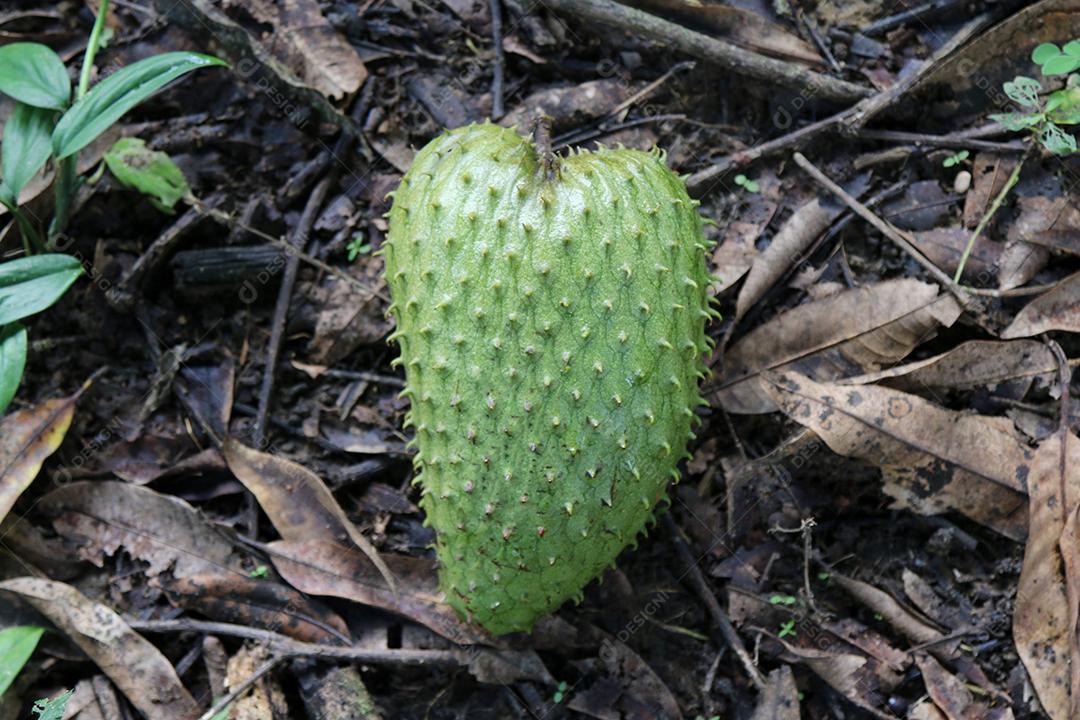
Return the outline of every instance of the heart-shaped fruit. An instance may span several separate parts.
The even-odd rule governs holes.
[[[441,586],[449,605],[495,634],[531,629],[535,620],[575,596],[643,530],[686,448],[697,405],[703,404],[698,387],[710,342],[703,329],[711,314],[702,222],[682,180],[665,166],[662,153],[620,149],[570,153],[553,168],[526,139],[510,129],[484,123],[447,132],[421,149],[394,195],[384,255],[399,343],[418,450],[414,463],[423,487],[422,505],[436,534]]]

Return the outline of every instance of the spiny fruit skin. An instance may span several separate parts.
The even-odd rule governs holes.
[[[663,155],[619,148],[569,154],[550,178],[532,144],[512,130],[485,123],[447,132],[421,149],[394,195],[384,253],[400,352],[412,408],[405,424],[415,426],[416,468],[428,524],[435,529],[441,588],[450,606],[495,634],[529,630],[536,619],[574,597],[642,531],[685,453],[705,371],[703,355],[711,346],[703,328],[711,315],[702,221],[680,178],[665,167]]]

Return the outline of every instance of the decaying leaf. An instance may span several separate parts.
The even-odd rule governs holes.
[[[662,15],[684,24],[717,34],[745,47],[771,55],[811,65],[823,65],[823,60],[816,50],[802,39],[747,8],[718,4],[705,4],[690,0],[632,0],[628,4],[650,12]]]
[[[761,373],[771,370],[795,370],[823,381],[877,370],[883,365],[900,360],[918,345],[932,337],[938,327],[951,325],[962,312],[952,295],[939,294],[937,286],[910,279],[902,279],[845,291],[821,300],[804,304],[782,314],[750,332],[732,347],[725,357],[725,371],[715,396],[727,411],[735,413],[759,413],[776,411],[777,406],[765,387]]]
[[[243,8],[260,22],[275,29],[272,42],[267,45],[275,58],[290,69],[301,81],[332,99],[340,99],[357,91],[367,76],[367,72],[356,50],[329,25],[316,0],[286,0],[277,3],[264,0],[240,3]]]
[[[835,453],[867,461],[882,468],[885,492],[896,500],[895,506],[929,515],[956,510],[1012,539],[1022,540],[1026,533],[1027,519],[1025,482],[1029,469],[1029,453],[1013,432],[1008,419],[975,415],[943,409],[917,396],[875,386],[856,387],[818,383],[794,372],[770,374],[768,389],[779,407],[792,419],[817,433]]]
[[[1080,332],[1080,273],[1076,273],[1060,281],[1055,287],[1034,299],[1020,311],[1009,326],[1000,334],[1005,339],[1028,337],[1052,330],[1061,330],[1071,332]]]
[[[753,715],[750,720],[799,720],[800,716],[799,705],[799,695],[790,666],[783,665],[768,675],[766,686],[759,699]]]
[[[75,403],[82,392],[68,397],[48,400],[36,406],[8,414],[0,422],[0,522],[4,519],[18,498],[36,477],[44,461],[58,449],[65,436],[74,416]]]
[[[174,668],[155,646],[134,631],[111,609],[87,598],[75,588],[64,583],[32,577],[23,577],[0,582],[0,590],[16,593],[28,601],[91,658],[145,717],[163,720],[190,720],[199,716],[201,711],[194,699],[181,682]]]
[[[230,470],[254,495],[283,539],[309,541],[324,540],[346,546],[351,542],[361,549],[376,566],[392,590],[396,587],[393,575],[370,542],[348,518],[330,491],[318,476],[297,463],[249,448],[231,439],[224,444],[223,451]]]
[[[773,237],[770,243],[754,261],[737,299],[735,320],[742,318],[756,302],[762,298],[768,290],[802,255],[819,235],[824,232],[840,213],[842,207],[815,197],[797,209]]]
[[[1013,614],[1013,636],[1016,648],[1045,711],[1054,720],[1075,719],[1078,698],[1072,690],[1074,681],[1071,670],[1080,662],[1076,646],[1076,607],[1067,590],[1066,566],[1061,552],[1069,545],[1063,543],[1068,516],[1075,516],[1080,498],[1080,441],[1070,433],[1064,447],[1061,433],[1056,433],[1045,440],[1032,459],[1028,479],[1030,526]]]
[[[113,555],[122,547],[131,557],[146,562],[145,574],[152,578],[168,572],[177,577],[186,577],[212,570],[246,576],[242,556],[224,533],[206,520],[199,511],[181,499],[159,493],[147,487],[113,481],[78,482],[58,488],[44,496],[37,508],[52,520],[55,528],[61,535],[79,543],[79,556],[101,567],[103,556]]]
[[[270,580],[212,572],[199,575],[178,577],[166,584],[167,595],[175,605],[189,609],[216,620],[263,628],[306,642],[333,644],[350,642],[351,638],[347,627],[341,618],[323,605],[280,583]]]
[[[898,389],[916,393],[937,389],[969,389],[1021,379],[1049,379],[1057,370],[1057,362],[1049,348],[1043,343],[1031,340],[1001,341],[972,340],[964,343],[944,353],[922,360],[894,367],[875,373],[839,380],[837,384],[882,384]]]
[[[459,644],[493,644],[492,638],[479,627],[462,622],[452,608],[442,602],[437,586],[436,570],[433,561],[422,558],[399,555],[387,555],[383,558],[398,582],[397,592],[392,591],[383,577],[367,556],[354,550],[326,540],[302,538],[272,542],[268,545],[275,568],[293,587],[312,595],[340,597],[400,614]]]

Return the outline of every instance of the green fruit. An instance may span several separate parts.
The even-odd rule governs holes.
[[[442,592],[463,616],[497,634],[530,629],[535,620],[575,596],[643,530],[686,448],[705,370],[703,355],[711,346],[703,328],[711,315],[702,221],[680,178],[665,166],[662,153],[620,149],[570,153],[550,175],[532,144],[512,130],[484,123],[447,132],[422,149],[394,195],[384,256],[401,354],[418,453],[414,461],[428,523],[436,530]]]

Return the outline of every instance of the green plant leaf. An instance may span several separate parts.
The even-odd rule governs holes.
[[[0,326],[16,321],[45,309],[58,300],[72,283],[82,274],[83,268],[77,259],[65,254],[53,253],[19,258],[0,264]]]
[[[1039,45],[1032,51],[1031,60],[1038,65],[1042,65],[1048,60],[1059,55],[1062,51],[1056,44],[1050,43],[1044,43]]]
[[[1074,136],[1064,131],[1056,125],[1052,123],[1048,123],[1039,134],[1039,142],[1049,151],[1054,154],[1062,156],[1074,154],[1077,150],[1077,143]]]
[[[1016,76],[1013,81],[1003,83],[1003,89],[1006,95],[1013,101],[1022,106],[1032,108],[1039,108],[1039,102],[1038,95],[1042,88],[1041,83],[1037,80],[1024,76]]]
[[[32,713],[38,716],[36,720],[62,720],[68,703],[74,692],[74,688],[50,700],[46,698],[36,700],[32,709]]]
[[[1047,98],[1046,113],[1048,118],[1054,123],[1068,125],[1080,123],[1080,87],[1073,86],[1054,92]]]
[[[1000,124],[1006,129],[1012,131],[1018,131],[1032,128],[1038,125],[1046,119],[1043,113],[1006,113],[1004,114],[993,114],[989,116],[990,119]]]
[[[19,42],[0,47],[0,91],[21,102],[37,107],[61,110],[66,107],[71,95],[71,84],[62,60],[51,48],[42,44]]]
[[[27,336],[25,328],[21,324],[11,323],[0,327],[0,414],[3,413],[13,398],[21,381],[27,354]],[[3,655],[0,653],[0,685],[2,685],[3,665]]]
[[[1076,57],[1080,57],[1080,39],[1074,39],[1068,43],[1062,48],[1062,52],[1065,54]]]
[[[1042,65],[1042,71],[1044,76],[1054,76],[1067,74],[1080,67],[1080,57],[1062,54],[1052,58]]]
[[[36,107],[19,102],[15,106],[3,129],[2,160],[3,189],[4,199],[17,206],[18,197],[24,187],[44,165],[51,152],[51,136],[55,114],[53,110]]]
[[[32,654],[44,630],[40,627],[32,626],[13,626],[0,631],[0,696],[5,692]]]
[[[115,177],[124,185],[137,190],[151,197],[154,205],[165,212],[172,213],[174,204],[190,193],[190,187],[181,170],[166,153],[148,148],[143,140],[136,138],[123,138],[115,143],[103,158]]]
[[[58,159],[62,159],[82,149],[132,108],[172,81],[196,69],[227,64],[218,58],[192,52],[171,52],[144,59],[115,72],[98,83],[63,116],[55,128],[52,139],[54,153]]]

